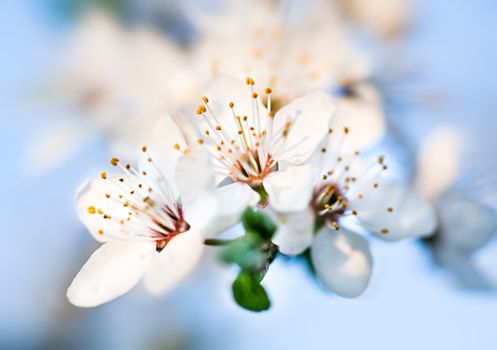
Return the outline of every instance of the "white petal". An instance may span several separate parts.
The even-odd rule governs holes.
[[[259,97],[254,105],[250,87],[240,80],[228,76],[222,75],[214,79],[209,85],[205,95],[209,100],[209,106],[213,111],[222,127],[231,137],[235,138],[238,131],[238,127],[233,117],[233,113],[229,107],[229,103],[233,101],[236,115],[241,116],[247,116],[251,126],[257,127],[257,124],[253,118],[257,116],[257,110],[255,106],[259,107],[259,125],[261,130],[264,130],[267,118],[267,110],[261,102]],[[210,128],[203,118],[199,118],[203,125],[202,130]]]
[[[174,172],[178,161],[187,147],[185,139],[181,131],[175,122],[169,115],[165,115],[156,123],[152,137],[151,142],[148,146],[148,153],[154,161],[153,163],[148,162],[148,155],[143,156],[139,165],[140,171],[145,171],[149,174],[148,176],[154,179],[158,179],[162,176],[170,186],[174,194],[178,196]]]
[[[316,149],[325,135],[327,135],[329,122],[335,111],[335,104],[331,96],[322,92],[316,92],[304,96],[294,101],[280,109],[275,115],[273,133],[274,137],[282,137],[281,132],[288,121],[292,121],[292,126],[286,138],[285,149],[278,160],[282,160],[297,164],[301,163],[308,159]],[[280,135],[274,135],[279,131]]]
[[[313,240],[314,219],[314,215],[311,209],[309,208],[299,212],[288,214],[273,212],[269,211],[271,216],[277,225],[277,230],[275,235],[272,240],[274,244],[278,245],[280,252],[286,255],[296,255],[300,254],[310,247]]]
[[[247,207],[256,205],[260,198],[258,194],[247,185],[242,183],[237,182],[220,187],[216,189],[215,193],[218,203],[218,210],[214,219],[211,223],[208,228],[204,229],[202,232],[205,237],[211,237],[219,234],[241,221],[241,215]]]
[[[448,127],[437,129],[429,135],[420,149],[417,162],[417,185],[428,198],[433,199],[440,195],[451,187],[454,183],[458,175],[459,169],[462,136],[455,130]]]
[[[362,225],[376,235],[386,240],[397,240],[402,238],[423,236],[431,234],[435,230],[437,223],[435,212],[430,202],[428,201],[418,192],[406,185],[395,183],[380,183],[379,188],[366,190],[362,199],[356,199],[350,203],[350,208],[358,211],[358,218]],[[383,229],[387,229],[389,233],[382,233]],[[392,208],[392,213],[387,209]]]
[[[186,154],[180,157],[177,163],[175,171],[175,176],[176,182],[181,199],[183,203],[191,202],[208,191],[214,190],[215,186],[215,176],[206,150],[199,147],[194,147]]]
[[[122,227],[119,223],[119,220],[105,220],[102,215],[95,213],[90,213],[88,208],[92,207],[96,210],[101,209],[105,214],[117,217],[127,218],[127,214],[128,210],[122,205],[111,199],[106,198],[105,195],[109,194],[114,198],[119,197],[119,192],[115,186],[110,182],[112,177],[108,175],[108,180],[97,179],[83,183],[78,190],[76,196],[76,210],[80,219],[85,225],[96,240],[104,243],[122,231]]]
[[[440,222],[439,231],[441,244],[467,252],[471,252],[479,248],[489,241],[497,229],[497,217],[495,212],[489,208],[456,195],[446,195],[441,197],[437,203]]]
[[[214,192],[209,193],[205,193],[196,197],[194,201],[191,201],[183,204],[185,219],[191,226],[195,231],[202,232],[209,227],[218,212],[218,207],[223,203],[219,203],[218,199]]]
[[[149,263],[155,248],[155,244],[151,242],[139,243],[135,242],[113,241],[104,244],[96,251],[91,256],[74,279],[71,284],[67,292],[67,297],[72,304],[82,307],[93,307],[110,301],[126,293],[134,287],[143,275],[145,270]]]
[[[190,230],[173,238],[159,254],[155,254],[147,269],[144,278],[144,284],[148,291],[156,295],[164,293],[175,286],[190,274],[197,265],[202,255],[203,249],[203,241],[201,237],[197,232]]]
[[[329,149],[336,149],[340,147],[340,153],[352,153],[372,146],[379,142],[383,136],[385,131],[385,125],[383,107],[381,101],[381,97],[374,87],[368,84],[361,84],[353,87],[353,91],[351,96],[344,96],[336,100],[336,114],[332,119],[330,125],[334,132],[333,136],[329,138],[330,142]],[[349,127],[349,133],[344,138],[340,143],[343,132],[344,127]]]
[[[372,258],[369,249],[368,242],[362,237],[341,227],[339,231],[326,227],[320,230],[313,243],[311,249],[311,257],[317,276],[324,286],[342,297],[353,298],[359,296],[367,288],[372,272]]]
[[[310,165],[303,165],[299,166],[291,166],[284,170],[273,172],[264,179],[264,188],[266,189],[271,207],[280,212],[289,212],[302,210],[308,206],[312,195],[313,175],[312,170]]]

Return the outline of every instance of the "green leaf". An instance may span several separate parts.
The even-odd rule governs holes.
[[[242,307],[248,310],[259,312],[269,309],[270,305],[270,300],[265,290],[261,284],[259,274],[256,274],[242,271],[235,280],[232,285],[232,290],[235,301]]]
[[[261,251],[261,247],[264,242],[257,234],[248,232],[248,233],[230,243],[223,251],[221,255],[222,260],[227,263],[233,263],[239,265],[242,270],[250,270],[255,271],[261,268],[265,263],[265,254]]]
[[[249,207],[243,212],[242,217],[242,221],[244,228],[248,231],[256,232],[260,237],[267,240],[271,239],[276,231],[277,227],[269,217],[258,210]]]

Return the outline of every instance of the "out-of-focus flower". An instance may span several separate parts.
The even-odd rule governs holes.
[[[497,230],[497,216],[494,210],[478,201],[478,199],[465,196],[463,192],[459,192],[454,186],[459,177],[463,138],[460,132],[450,127],[440,127],[427,137],[419,152],[418,159],[417,186],[433,203],[436,207],[439,220],[436,233],[432,240],[432,251],[437,262],[459,274],[461,281],[471,287],[481,287],[483,279],[472,266],[471,259],[474,253],[484,246],[493,236]],[[469,272],[473,276],[466,276]]]
[[[157,118],[167,110],[172,110],[190,101],[195,89],[194,79],[187,67],[183,53],[177,45],[160,34],[146,28],[139,27],[131,29],[124,27],[109,16],[92,11],[84,18],[80,28],[70,39],[66,59],[57,70],[43,93],[44,100],[54,104],[58,118],[50,121],[51,125],[46,132],[33,146],[28,155],[30,162],[35,169],[41,171],[54,166],[67,159],[89,138],[95,136],[102,136],[121,153],[132,156],[129,150],[134,149],[143,143],[144,137],[149,133]]]
[[[354,45],[332,7],[327,4],[308,6],[300,3],[299,15],[292,18],[288,13],[291,9],[287,1],[238,1],[228,3],[220,11],[210,14],[191,7],[188,12],[198,33],[198,39],[194,42],[192,56],[196,59],[198,70],[206,78],[222,73],[240,78],[251,75],[261,86],[270,86],[274,88],[273,105],[280,106],[317,89],[331,91],[337,87],[348,86],[357,82],[362,82],[368,78],[372,68],[369,58]]]
[[[436,226],[436,217],[430,204],[423,196],[406,185],[380,180],[381,174],[388,168],[382,156],[371,162],[366,162],[360,158],[359,152],[346,153],[341,150],[348,137],[355,131],[347,127],[336,129],[332,122],[329,131],[330,136],[314,157],[315,169],[311,185],[304,188],[298,197],[305,198],[307,205],[303,211],[293,212],[280,205],[277,198],[273,199],[272,207],[276,210],[273,215],[279,225],[274,240],[281,252],[288,255],[297,255],[311,247],[311,258],[317,277],[327,288],[344,297],[356,297],[366,289],[371,275],[372,261],[367,240],[360,235],[353,232],[350,219],[355,217],[361,228],[386,241],[394,241],[402,238],[424,236],[432,233]],[[292,171],[290,167],[279,171],[283,174]]]
[[[345,16],[363,26],[369,30],[383,38],[388,40],[395,39],[403,34],[408,26],[412,15],[412,8],[409,0],[379,0],[375,1],[361,0],[338,0],[338,4],[340,8]]]
[[[197,111],[202,137],[197,141],[209,149],[216,171],[218,184],[227,178],[231,183],[219,188],[220,192],[228,194],[224,204],[225,208],[245,207],[252,201],[256,192],[261,195],[261,206],[275,199],[288,210],[300,210],[306,205],[305,200],[299,196],[310,184],[312,169],[310,165],[304,163],[314,152],[327,133],[329,121],[335,111],[335,105],[331,96],[321,92],[312,93],[298,99],[283,107],[275,115],[272,111],[272,89],[266,88],[262,97],[255,91],[253,78],[247,78],[246,85],[234,78],[220,77],[213,81]],[[282,174],[279,170],[283,164],[294,164],[291,168]],[[227,227],[235,222],[226,219],[224,223]]]
[[[189,148],[181,132],[170,118],[164,118],[158,125],[150,147],[143,147],[141,159],[137,170],[129,164],[122,164],[116,157],[111,160],[112,165],[123,170],[120,175],[102,173],[101,178],[87,183],[79,190],[76,201],[78,214],[95,239],[104,243],[89,259],[75,278],[68,290],[67,295],[70,301],[77,306],[92,307],[112,300],[126,293],[143,278],[145,286],[151,293],[157,294],[165,292],[187,276],[197,264],[203,251],[202,230],[208,226],[217,209],[217,202],[213,194],[215,183],[208,156],[202,148]]]

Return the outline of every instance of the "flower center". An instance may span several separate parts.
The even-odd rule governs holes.
[[[178,213],[178,216],[176,216],[175,211],[170,210],[166,205],[163,210],[169,217],[172,221],[173,229],[169,226],[165,225],[159,221],[155,221],[155,224],[160,227],[164,231],[152,230],[157,234],[156,247],[157,252],[161,252],[166,246],[172,238],[176,236],[189,230],[191,225],[184,219],[183,212],[181,205],[177,204],[176,213]]]
[[[106,172],[101,173],[101,178],[107,182],[106,192],[99,208],[91,204],[88,208],[88,213],[98,215],[105,221],[98,233],[102,235],[106,234],[112,238],[118,239],[140,241],[152,241],[156,243],[156,249],[159,253],[172,238],[189,230],[190,226],[185,218],[181,203],[177,201],[163,174],[151,157],[147,155],[146,170],[137,171],[129,164],[124,165],[116,158],[111,159],[111,164],[123,170],[124,176],[117,178],[108,178]],[[142,151],[146,154],[147,148],[143,147]],[[104,228],[113,227],[107,232]]]
[[[213,146],[209,149],[216,162],[216,171],[236,182],[243,182],[253,186],[259,186],[265,177],[276,169],[278,158],[284,150],[287,137],[295,120],[289,116],[283,126],[273,132],[274,115],[271,111],[271,88],[265,88],[266,103],[265,107],[261,102],[258,94],[254,89],[254,82],[252,78],[247,78],[246,83],[251,88],[248,92],[251,103],[251,112],[246,115],[237,114],[237,108],[233,101],[228,104],[229,109],[222,118],[216,115],[211,107],[207,97],[203,97],[203,103],[197,109],[197,113],[202,119],[206,128],[203,132],[207,141]],[[199,138],[198,143],[203,144],[205,138]]]
[[[344,214],[348,206],[348,201],[343,192],[337,183],[329,182],[325,182],[321,184],[314,190],[311,202],[311,206],[318,220],[328,223],[336,223],[340,217]]]
[[[253,186],[261,184],[264,178],[276,168],[276,165],[269,153],[264,163],[262,158],[257,149],[254,150],[250,150],[240,155],[239,159],[235,160],[232,171],[231,171],[229,176],[236,181],[245,182]],[[242,176],[238,176],[238,174],[242,174]]]

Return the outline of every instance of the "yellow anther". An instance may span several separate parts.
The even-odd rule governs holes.
[[[218,131],[220,131],[222,129],[220,125],[218,125],[214,128]]]
[[[392,207],[388,207],[387,210],[390,214],[391,213],[393,212],[393,208]]]
[[[101,174],[101,178],[105,180],[106,178],[107,180],[107,173],[106,172],[102,172]]]
[[[209,101],[207,97],[205,96],[202,97],[203,102],[207,104]]]
[[[348,134],[350,130],[349,129],[348,127],[344,127],[344,133],[347,134]]]
[[[113,166],[117,166],[119,162],[119,159],[117,158],[112,158],[110,162]]]
[[[388,228],[382,228],[381,231],[382,234],[386,234],[390,232],[389,231]]]
[[[253,92],[252,94],[252,98],[256,99],[258,96],[257,92]]]
[[[147,152],[147,146],[143,146],[142,148],[142,152],[145,152],[143,153]]]
[[[229,102],[229,108],[233,108],[234,107],[234,103],[233,102]]]
[[[246,80],[247,85],[249,85],[253,86],[255,83],[253,79],[249,77],[247,77]]]
[[[357,214],[358,216],[358,214],[357,210],[352,210],[352,214],[356,216]]]
[[[174,149],[179,150],[180,150],[180,145],[176,143],[175,145],[174,143]]]
[[[99,229],[98,232],[99,235],[103,235],[104,233],[105,232],[101,229]]]
[[[106,198],[110,198],[110,194],[106,194],[105,196]]]
[[[200,138],[197,140],[198,144],[203,144],[204,142],[205,141],[201,138]]]
[[[272,93],[272,89],[268,87],[265,89],[265,93],[267,94],[271,94]]]
[[[94,206],[89,206],[88,209],[88,213],[91,214],[95,214],[96,212],[96,210]]]

